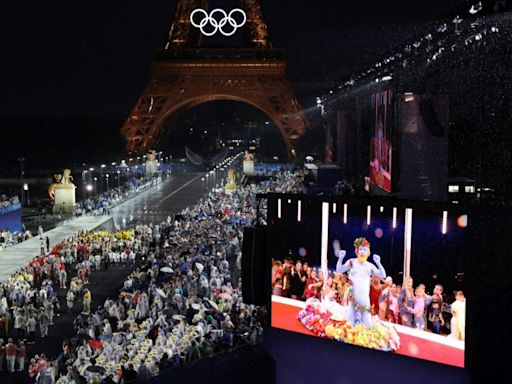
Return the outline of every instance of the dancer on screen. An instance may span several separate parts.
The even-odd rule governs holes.
[[[340,242],[334,239],[333,246],[335,254],[338,258],[336,269],[336,273],[343,273],[348,271],[351,286],[348,297],[348,301],[347,320],[354,324],[363,323],[367,328],[371,328],[373,324],[370,309],[370,299],[369,294],[371,277],[376,276],[383,279],[387,276],[384,268],[380,262],[380,255],[373,254],[373,259],[377,267],[366,260],[371,254],[370,243],[365,237],[361,237],[354,240],[355,253],[358,260],[351,259],[343,263],[343,260],[346,255],[346,251],[341,249]]]

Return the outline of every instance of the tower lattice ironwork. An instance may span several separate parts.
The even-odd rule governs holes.
[[[251,105],[266,113],[279,129],[289,147],[293,148],[295,142],[305,131],[307,124],[303,111],[286,78],[286,62],[282,51],[272,48],[259,0],[239,0],[239,7],[244,10],[247,16],[247,21],[244,27],[246,48],[212,48],[202,47],[202,36],[200,30],[191,25],[190,15],[193,10],[199,8],[208,9],[208,0],[180,0],[177,5],[175,18],[170,30],[168,41],[163,50],[158,53],[152,64],[151,77],[149,83],[138,100],[121,131],[127,140],[128,153],[139,154],[155,147],[169,125],[163,123],[169,119],[175,119],[181,112],[203,103],[216,100],[234,100]]]

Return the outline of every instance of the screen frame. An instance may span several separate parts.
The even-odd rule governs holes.
[[[321,213],[322,203],[335,203],[339,206],[344,204],[366,206],[382,206],[387,209],[394,207],[401,209],[411,208],[418,211],[432,211],[441,212],[445,210],[467,214],[470,219],[467,229],[468,249],[478,249],[478,242],[475,233],[481,230],[481,226],[472,224],[477,223],[477,217],[488,214],[488,210],[484,207],[469,203],[455,204],[447,202],[436,202],[400,199],[395,197],[369,196],[362,197],[346,196],[313,196],[298,194],[272,194],[260,194],[256,197],[259,202],[264,198],[267,202],[265,230],[270,232],[282,218],[277,218],[277,200],[281,199],[281,207],[288,205],[295,206],[300,199],[303,221],[309,212],[316,210]],[[396,355],[396,357],[410,359],[440,366],[447,366],[462,370],[470,369],[471,363],[475,358],[472,346],[473,340],[472,331],[475,324],[472,318],[474,312],[473,308],[474,302],[472,298],[475,290],[475,286],[473,277],[478,269],[475,262],[475,258],[464,258],[463,269],[465,273],[469,288],[466,297],[466,332],[464,356],[464,367],[458,367],[428,360],[404,355]],[[271,323],[272,315],[272,301],[271,288],[268,288],[269,293],[267,303],[267,318],[269,322],[267,327],[289,333],[295,332],[272,327]],[[271,246],[271,236],[266,236],[265,254],[267,266],[271,267],[272,255],[269,251]],[[349,344],[348,348],[356,348],[371,352],[383,352]],[[340,344],[337,340],[325,339],[322,341],[336,344]],[[283,207],[281,214],[283,216]]]

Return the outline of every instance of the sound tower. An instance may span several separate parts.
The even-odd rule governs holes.
[[[262,227],[245,227],[242,248],[242,294],[244,303],[262,306],[268,303],[270,295],[270,264],[268,258],[265,254],[266,238],[266,229]]]

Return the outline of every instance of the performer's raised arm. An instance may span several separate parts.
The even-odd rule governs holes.
[[[334,240],[333,243],[333,247],[335,255],[338,259],[336,267],[336,273],[340,274],[345,272],[349,270],[351,266],[348,260],[345,264],[343,264],[343,260],[346,255],[346,251],[345,250],[341,250],[340,242],[338,240]]]
[[[378,268],[377,269],[374,265],[373,268],[373,274],[378,277],[382,279],[385,279],[386,277],[386,272],[384,268],[381,263],[381,258],[379,255],[375,254],[373,255],[373,259]]]

